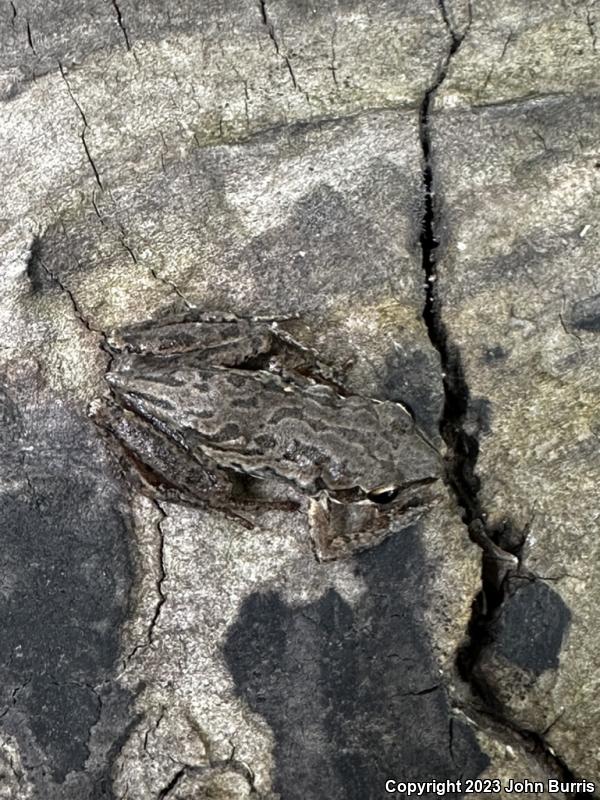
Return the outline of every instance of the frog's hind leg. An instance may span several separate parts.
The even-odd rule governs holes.
[[[158,322],[145,322],[111,332],[108,337],[108,346],[113,351],[126,354],[131,361],[140,360],[144,362],[166,361],[174,359],[189,365],[243,367],[254,359],[268,357],[272,344],[272,332],[267,324],[249,324],[246,320],[204,318],[190,319],[188,314]]]
[[[289,498],[275,499],[248,496],[241,477],[229,470],[221,468],[208,458],[204,464],[133,413],[111,401],[102,401],[94,404],[89,413],[97,425],[108,433],[111,441],[118,445],[119,460],[128,482],[133,482],[142,493],[153,498],[175,503],[180,503],[196,508],[216,510],[250,529],[256,527],[252,516],[271,510],[296,511],[300,504]]]
[[[107,432],[113,441],[119,445],[120,459],[128,474],[138,480],[146,491],[168,500],[185,500],[198,504],[199,499],[205,503],[225,483],[217,465],[201,465],[161,433],[134,414],[111,401],[105,401],[92,407],[89,412],[95,423]]]

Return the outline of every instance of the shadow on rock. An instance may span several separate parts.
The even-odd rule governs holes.
[[[107,753],[127,719],[128,699],[111,681],[119,647],[119,633],[126,611],[131,574],[127,524],[122,512],[123,504],[91,423],[59,403],[37,408],[11,399],[7,392],[0,392],[0,417],[3,423],[0,446],[2,452],[0,506],[3,545],[0,555],[0,629],[3,633],[0,654],[1,732],[17,739],[27,777],[39,790],[42,797],[53,798],[58,790],[61,798],[91,796],[91,783],[108,770]],[[93,736],[94,727],[100,742],[97,750]],[[69,784],[57,789],[69,775]]]
[[[445,689],[429,645],[428,634],[421,613],[426,604],[429,566],[425,560],[416,526],[356,559],[356,577],[369,587],[355,607],[351,607],[333,588],[318,601],[299,607],[288,606],[277,592],[255,593],[246,599],[236,623],[230,629],[224,653],[240,696],[269,723],[274,733],[276,770],[273,788],[286,800],[386,798],[385,780],[454,780],[477,776],[489,764],[471,730],[450,715]]]

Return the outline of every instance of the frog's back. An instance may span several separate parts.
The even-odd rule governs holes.
[[[298,384],[265,370],[247,370],[215,367],[197,368],[165,364],[138,370],[127,366],[111,374],[111,383],[123,396],[125,403],[166,430],[183,437],[191,449],[211,458],[217,463],[261,478],[278,477],[291,482],[304,492],[315,493],[324,488],[334,492],[360,488],[367,492],[375,487],[388,484],[401,485],[407,482],[439,476],[439,456],[415,425],[409,413],[400,405],[357,396],[342,397],[329,386]]]

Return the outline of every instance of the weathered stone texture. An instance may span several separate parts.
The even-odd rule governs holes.
[[[437,284],[448,340],[457,348],[470,395],[470,431],[480,439],[476,472],[481,482],[479,498],[489,525],[506,543],[518,531],[527,537],[521,555],[522,565],[540,585],[523,588],[518,580],[499,619],[500,637],[482,657],[478,675],[515,724],[543,735],[575,773],[598,780],[597,707],[593,700],[598,676],[597,597],[597,491],[600,475],[598,440],[599,343],[596,330],[598,203],[600,185],[598,75],[594,4],[574,3],[524,14],[513,4],[477,5],[469,33],[454,60],[437,98],[431,127],[440,246]],[[516,643],[529,628],[529,654],[523,662]],[[542,612],[533,596],[521,602],[525,591],[554,599]],[[538,661],[554,639],[559,648],[542,670]],[[500,46],[504,30],[502,57],[494,57],[495,42]],[[484,403],[485,419],[478,413]]]
[[[0,609],[4,647],[0,657],[0,796],[26,800],[244,798],[380,798],[387,778],[526,777],[543,780],[557,768],[510,726],[540,733],[576,774],[600,780],[593,694],[598,674],[594,583],[598,468],[598,294],[595,266],[599,165],[595,7],[589,3],[554,4],[540,11],[509,3],[359,2],[157,3],[13,0],[0,8],[0,107],[0,329],[0,503],[4,528]],[[511,576],[514,588],[494,620],[492,644],[481,651],[472,675],[500,717],[493,722],[454,669],[480,586],[480,550],[470,541],[452,492],[420,523],[359,557],[323,565],[313,559],[305,513],[267,512],[250,531],[218,513],[150,500],[120,466],[119,455],[88,418],[88,403],[105,392],[106,334],[112,328],[185,306],[286,317],[283,327],[343,370],[350,391],[406,403],[440,448],[444,401],[442,361],[424,321],[425,285],[421,250],[425,203],[422,101],[453,51],[427,127],[431,143],[439,312],[460,357],[472,407],[465,423],[481,443],[477,468],[489,527],[506,520],[529,533],[521,557],[531,580]]]

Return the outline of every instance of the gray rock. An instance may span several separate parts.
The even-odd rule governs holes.
[[[592,82],[591,53],[582,56],[580,73],[565,76],[552,55],[546,85],[537,73],[530,92],[553,91],[557,96],[499,108],[470,108],[478,94],[500,101],[501,70],[477,89],[507,25],[514,26],[516,43],[565,23],[574,38],[594,30],[593,10],[539,15],[470,4],[338,2],[321,7],[277,0],[258,4],[58,3],[6,2],[0,29],[0,181],[6,189],[0,212],[1,446],[0,491],[6,527],[0,600],[5,646],[0,662],[0,797],[20,798],[297,798],[385,797],[385,779],[546,778],[561,771],[510,725],[541,732],[576,773],[594,776],[593,716],[577,708],[574,686],[591,693],[593,674],[583,658],[594,598],[579,590],[592,541],[591,517],[576,516],[579,539],[558,549],[562,521],[573,518],[571,475],[592,495],[595,477],[582,469],[595,455],[585,425],[594,431],[597,286],[579,260],[593,248],[592,184],[586,168],[594,150],[596,111],[592,100],[566,96],[576,79]],[[448,415],[440,356],[423,317],[426,296],[421,235],[424,214],[422,100],[440,79],[452,51],[432,130],[434,184],[443,202],[434,221],[443,236],[439,274],[445,326],[462,359],[472,401],[464,421],[472,441],[481,436],[481,504],[489,512],[484,536],[507,515],[516,534],[529,525],[520,578],[536,576],[501,604],[492,647],[480,650],[471,678],[486,686],[499,720],[473,694],[454,668],[480,587],[480,548],[469,539],[452,492],[416,526],[357,558],[320,565],[314,560],[304,512],[266,511],[251,530],[218,513],[150,500],[88,415],[89,403],[106,392],[109,330],[181,307],[276,315],[293,335],[343,370],[350,391],[406,403],[441,448],[440,424]],[[514,579],[508,533],[485,550]],[[535,414],[511,402],[538,385],[550,386]],[[481,187],[489,179],[504,187],[498,210],[482,202]],[[510,301],[523,317],[505,324],[486,304]],[[502,460],[508,442],[526,456],[525,467]],[[530,210],[541,196],[548,198],[536,225]],[[464,263],[462,220],[473,226]],[[478,249],[488,236],[512,246]],[[471,41],[480,60],[469,78]],[[529,680],[520,704],[511,689]],[[512,244],[524,219],[533,228]],[[567,211],[558,193],[572,192]],[[562,449],[553,461],[551,435]]]
[[[518,591],[512,581],[487,633],[493,641],[479,653],[475,674],[489,701],[518,728],[536,732],[577,776],[597,781],[600,773],[597,739],[596,681],[596,502],[600,463],[597,436],[598,402],[597,274],[599,106],[594,8],[580,4],[521,15],[514,3],[474,8],[472,25],[437,96],[431,122],[438,247],[437,285],[450,361],[468,404],[460,414],[469,449],[466,459],[476,473],[466,491],[494,541],[520,557]],[[562,55],[570,53],[567,69]]]

